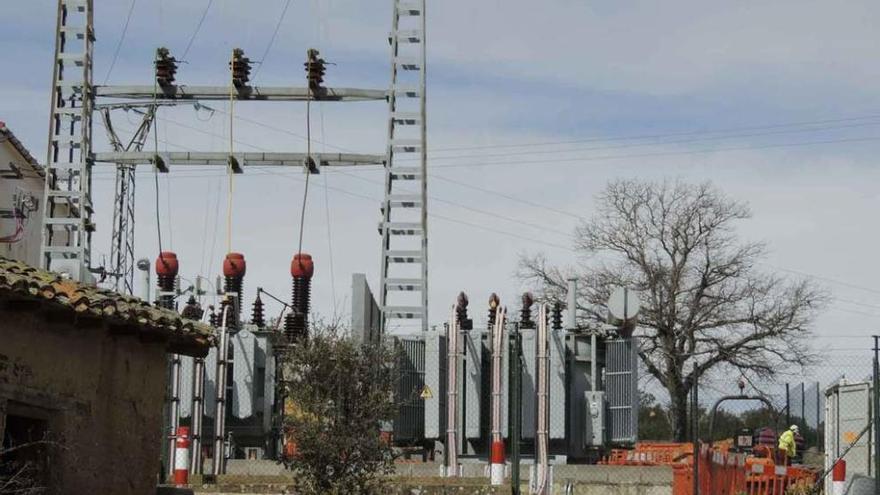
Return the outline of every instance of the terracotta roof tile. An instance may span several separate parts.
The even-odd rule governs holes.
[[[64,279],[58,274],[41,270],[20,262],[0,257],[0,299],[26,299],[44,302],[77,314],[103,318],[109,323],[133,327],[140,332],[168,338],[170,352],[203,356],[216,342],[215,331],[210,325],[184,318],[176,312],[154,307],[138,298],[122,295],[112,291],[83,285],[68,279]]]
[[[9,140],[10,144],[19,152],[24,159],[33,169],[39,176],[44,177],[44,169],[24,145],[12,132],[3,121],[0,121],[0,135]]]

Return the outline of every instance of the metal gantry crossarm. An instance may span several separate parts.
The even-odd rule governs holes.
[[[427,206],[426,102],[425,0],[407,1],[394,0],[392,27],[389,37],[391,52],[391,86],[388,96],[389,111],[385,190],[379,231],[382,237],[382,248],[380,301],[383,331],[392,332],[406,325],[406,320],[418,320],[421,332],[428,330],[428,241]],[[417,162],[417,166],[397,165],[398,161]]]

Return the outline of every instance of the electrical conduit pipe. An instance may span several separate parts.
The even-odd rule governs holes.
[[[447,439],[446,446],[447,456],[446,475],[451,477],[458,475],[458,449],[457,440],[458,434],[457,430],[458,390],[458,348],[459,326],[456,311],[457,305],[453,305],[449,324],[447,328],[447,426]]]
[[[534,485],[535,489],[535,494],[544,495],[548,494],[549,464],[549,403],[548,399],[549,371],[548,336],[548,306],[545,302],[539,306],[536,349],[537,357],[537,386],[536,390],[537,400],[536,458],[537,468],[537,479]]]
[[[494,294],[489,304],[495,312],[494,324],[492,328],[492,368],[491,441],[490,464],[490,482],[492,486],[499,486],[503,484],[504,478],[505,451],[501,427],[502,377],[503,336],[506,313],[506,308],[498,306],[498,298]]]

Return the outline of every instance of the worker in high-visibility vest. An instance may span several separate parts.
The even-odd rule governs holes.
[[[785,464],[788,464],[788,460],[793,458],[796,454],[796,449],[795,436],[798,431],[798,425],[792,425],[791,427],[780,435],[778,446],[779,453],[785,453]]]

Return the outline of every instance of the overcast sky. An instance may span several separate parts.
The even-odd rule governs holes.
[[[770,253],[762,269],[819,277],[836,298],[816,326],[816,346],[830,355],[811,375],[864,374],[868,369],[869,334],[880,331],[880,266],[876,261],[880,131],[877,2],[861,1],[615,2],[494,0],[428,1],[430,196],[431,324],[441,324],[459,289],[471,295],[474,318],[484,320],[484,302],[492,290],[512,305],[522,288],[513,275],[519,254],[541,252],[560,264],[575,262],[570,235],[579,218],[593,214],[595,193],[614,177],[710,181],[752,206],[755,218],[740,225],[744,238],[768,242]],[[301,85],[305,48],[316,47],[331,62],[326,79],[329,86],[383,88],[388,85],[391,0],[293,0],[256,83]],[[380,170],[348,170],[315,175],[308,201],[304,248],[315,257],[314,306],[324,314],[349,312],[351,273],[364,271],[375,289],[378,285],[380,244],[376,229],[383,178]],[[248,300],[258,285],[285,298],[289,296],[289,261],[295,249],[303,187],[301,171],[272,169],[236,177],[233,249],[246,254]],[[44,157],[56,2],[52,0],[5,2],[0,28],[3,74],[0,116],[41,161]],[[225,251],[226,183],[221,169],[177,169],[160,178],[160,215],[164,246],[179,253],[183,276],[216,275]],[[229,50],[240,46],[256,61],[263,56],[285,0],[215,0],[178,75],[179,83],[226,84]],[[209,0],[139,0],[108,82],[112,84],[151,84],[153,50],[166,45],[180,58]],[[384,149],[386,108],[382,103],[326,104],[313,113],[313,133],[327,148],[380,154]],[[235,114],[270,127],[236,121],[237,150],[304,151],[305,114],[303,105],[237,104]],[[214,114],[185,106],[161,112],[159,149],[227,149],[227,105],[218,102]],[[127,0],[96,1],[96,84],[106,79],[131,1]],[[152,171],[142,166],[137,185],[137,256],[154,259],[158,251]],[[105,166],[95,172],[96,264],[109,250],[114,170]],[[136,126],[136,114],[116,119],[122,134]],[[107,149],[102,127],[96,122],[97,149]]]

